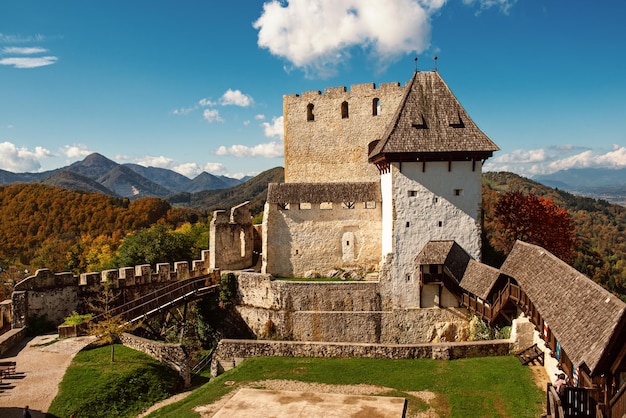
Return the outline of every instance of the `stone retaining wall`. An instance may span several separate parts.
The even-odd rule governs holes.
[[[5,333],[0,336],[0,356],[1,356],[26,337],[26,328],[18,328],[16,329],[12,329]]]
[[[234,367],[246,358],[264,356],[293,357],[346,358],[350,357],[404,359],[430,358],[446,360],[475,357],[501,356],[510,354],[512,341],[508,340],[499,340],[472,342],[436,344],[395,345],[377,344],[302,342],[298,341],[240,340],[221,340],[216,349],[211,366],[211,376],[214,377]]]
[[[179,344],[171,344],[158,342],[135,336],[131,334],[125,333],[120,337],[120,341],[126,346],[142,352],[152,357],[171,368],[179,373],[184,382],[185,387],[191,386],[191,368],[188,361],[188,356],[183,347]]]

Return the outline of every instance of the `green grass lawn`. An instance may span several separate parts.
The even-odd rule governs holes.
[[[433,406],[440,417],[536,417],[541,414],[544,395],[533,382],[531,370],[523,365],[513,356],[444,361],[427,359],[411,360],[363,359],[328,359],[269,357],[248,359],[239,366],[202,386],[186,398],[152,413],[149,417],[199,417],[192,411],[194,407],[211,403],[232,390],[255,381],[270,379],[287,379],[309,382],[346,385],[363,383],[391,388],[395,391],[384,393],[371,393],[371,395],[398,396],[408,399],[408,416]],[[429,405],[408,393],[423,390],[434,392],[437,398]],[[233,386],[225,385],[225,381],[233,381]]]
[[[134,417],[145,408],[173,394],[180,385],[179,376],[172,370],[144,354],[121,345],[115,345],[115,362],[110,362],[110,346],[80,351],[74,358],[59,386],[59,392],[53,401],[48,411],[49,416],[68,417],[74,413],[79,417]]]

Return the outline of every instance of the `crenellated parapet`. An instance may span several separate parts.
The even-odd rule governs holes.
[[[192,260],[191,267],[187,261],[174,262],[173,270],[169,263],[158,263],[154,272],[150,264],[145,264],[76,275],[70,272],[55,273],[48,269],[39,269],[31,276],[16,284],[12,297],[12,328],[22,328],[30,317],[37,316],[42,317],[55,324],[59,324],[74,311],[81,313],[90,312],[93,301],[98,298],[105,286],[114,292],[116,303],[124,303],[159,289],[175,281],[201,276],[209,273],[209,250],[203,250],[201,254],[201,260]]]

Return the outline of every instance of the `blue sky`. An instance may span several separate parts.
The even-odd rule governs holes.
[[[415,67],[413,56],[417,55],[420,70],[432,70],[436,54],[438,71],[477,124],[501,149],[487,164],[486,169],[512,171],[529,177],[572,167],[626,167],[626,2],[615,0],[592,1],[568,0],[300,0],[267,2],[248,0],[211,1],[191,0],[167,1],[1,0],[0,5],[0,169],[16,172],[43,171],[64,166],[96,151],[116,161],[169,168],[193,178],[202,171],[238,177],[282,165],[282,95],[360,83],[408,82]]]

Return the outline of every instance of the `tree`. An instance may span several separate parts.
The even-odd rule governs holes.
[[[118,249],[119,261],[119,266],[132,266],[146,263],[154,266],[157,263],[171,263],[184,260],[190,260],[195,256],[192,251],[194,243],[191,237],[183,233],[172,231],[165,225],[155,225],[149,228],[141,230],[126,236]]]
[[[571,262],[576,246],[576,240],[574,223],[566,210],[555,205],[552,200],[530,193],[526,195],[519,191],[512,191],[501,195],[495,204],[494,227],[491,239],[491,243],[495,249],[506,254],[511,250],[516,240],[520,240],[541,246],[566,262]]]

